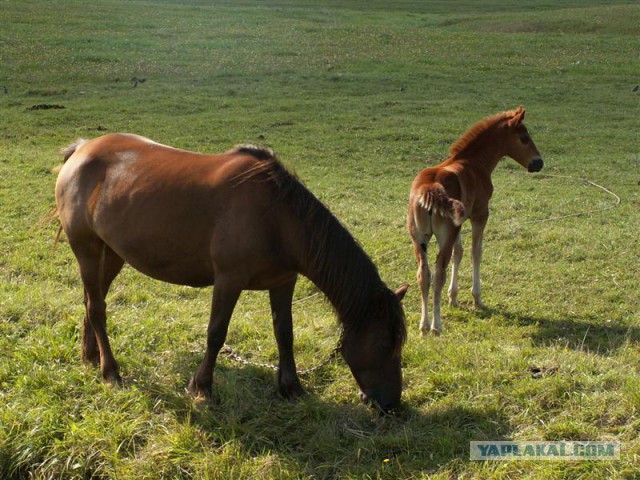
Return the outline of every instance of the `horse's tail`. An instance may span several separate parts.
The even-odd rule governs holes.
[[[78,139],[73,143],[66,147],[61,149],[60,152],[63,157],[63,163],[52,168],[51,172],[56,175],[58,175],[64,164],[75,152],[82,144],[86,143],[87,140],[83,139]],[[58,218],[58,211],[56,205],[49,213],[45,218],[45,222],[50,222],[57,218]],[[56,247],[59,242],[62,231],[62,226],[60,225],[54,241],[54,244],[52,248],[52,253]]]
[[[427,210],[431,214],[438,215],[442,217],[449,218],[456,226],[460,226],[464,222],[465,209],[463,204],[459,200],[449,197],[441,184],[436,183],[428,185],[425,185],[418,191],[417,200],[420,206]]]

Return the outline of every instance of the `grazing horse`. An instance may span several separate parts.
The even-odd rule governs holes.
[[[79,265],[86,309],[82,347],[83,361],[100,365],[103,378],[111,383],[121,381],[106,331],[106,296],[110,286],[125,262],[152,278],[176,284],[198,287],[215,285],[204,358],[188,385],[194,396],[212,396],[213,368],[226,336],[230,318],[242,290],[268,290],[279,353],[278,389],[288,399],[303,394],[293,355],[292,298],[298,274],[306,275],[327,295],[343,325],[342,354],[358,384],[362,398],[388,410],[399,402],[402,388],[401,349],[406,336],[403,310],[400,302],[408,286],[392,291],[381,281],[377,269],[348,231],[306,187],[286,170],[271,150],[242,145],[221,155],[206,155],[175,149],[132,134],[109,134],[90,141],[80,141],[67,148],[56,186],[55,195],[60,222]]]
[[[424,334],[429,332],[428,315],[428,299],[431,277],[427,257],[427,247],[431,236],[435,234],[439,248],[435,264],[433,322],[430,327],[433,335],[439,335],[442,329],[440,305],[440,298],[446,275],[446,269],[453,252],[452,278],[448,292],[451,306],[458,306],[458,269],[463,253],[460,235],[461,224],[467,219],[471,219],[472,235],[471,253],[473,266],[472,281],[472,293],[476,307],[482,308],[479,270],[481,261],[483,233],[489,214],[489,201],[493,192],[491,174],[502,157],[509,156],[530,172],[539,172],[543,166],[543,161],[523,122],[526,111],[520,105],[518,109],[497,114],[481,121],[469,129],[450,149],[450,158],[435,167],[423,169],[416,177],[411,187],[407,223],[418,264],[417,278],[420,286],[422,301],[420,331]]]

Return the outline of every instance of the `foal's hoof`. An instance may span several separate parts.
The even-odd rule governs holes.
[[[440,329],[432,328],[430,332],[433,336],[438,337],[441,335],[441,331]]]
[[[199,386],[196,382],[194,377],[192,377],[189,382],[187,388],[188,393],[196,400],[210,400],[213,398],[212,385],[204,386]]]

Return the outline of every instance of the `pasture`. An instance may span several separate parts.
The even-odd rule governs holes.
[[[640,161],[638,120],[640,112],[640,5],[622,1],[355,1],[104,1],[92,6],[80,1],[8,1],[0,9],[0,478],[566,478],[634,478],[640,476]],[[409,335],[403,353],[404,403],[394,416],[382,416],[359,401],[357,385],[343,360],[336,360],[301,378],[310,395],[292,403],[277,396],[273,371],[220,356],[214,377],[215,404],[194,402],[184,388],[203,355],[212,290],[164,285],[125,267],[107,297],[108,332],[125,384],[117,389],[102,383],[98,370],[81,365],[82,288],[75,260],[65,239],[52,251],[58,225],[45,219],[54,205],[52,168],[62,161],[58,150],[80,137],[92,138],[107,132],[134,132],[186,150],[215,153],[245,142],[268,146],[331,209],[367,251],[389,288],[412,284],[404,303]],[[443,305],[443,336],[422,338],[418,333],[420,298],[415,279],[416,265],[405,223],[409,187],[418,170],[446,159],[449,146],[478,119],[523,104],[527,110],[526,123],[546,163],[542,172],[532,175],[508,158],[493,173],[495,191],[485,237],[482,270],[484,311],[472,308],[468,223],[463,226],[464,255],[460,273],[460,309]],[[613,440],[623,444],[620,461],[546,462],[470,462],[469,442],[473,440]],[[295,352],[299,370],[316,365],[329,355],[340,335],[331,307],[312,283],[301,278],[294,296]],[[227,343],[245,358],[261,364],[277,362],[267,292],[244,292],[231,320]]]

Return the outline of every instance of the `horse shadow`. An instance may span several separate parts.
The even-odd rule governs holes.
[[[294,401],[284,399],[277,392],[274,372],[263,368],[220,361],[214,375],[214,400],[196,402],[185,392],[173,390],[171,385],[151,381],[143,388],[152,403],[162,402],[181,423],[197,427],[207,440],[205,448],[217,454],[224,454],[226,448],[236,449],[237,460],[275,462],[270,468],[294,469],[314,478],[340,478],[346,476],[381,478],[413,477],[425,472],[436,473],[443,465],[469,462],[469,445],[472,440],[507,440],[510,430],[506,416],[491,406],[476,405],[443,407],[438,398],[420,398],[421,405],[404,403],[391,414],[383,414],[357,400],[357,385],[353,385],[354,401],[328,401],[336,375],[350,375],[345,366],[315,373],[311,382],[302,377],[309,393]],[[193,353],[176,358],[185,386],[197,358]]]
[[[550,318],[512,312],[501,306],[487,307],[477,312],[478,318],[502,317],[505,321],[518,326],[532,326],[537,327],[531,337],[533,345],[547,346],[560,343],[563,347],[607,356],[628,344],[638,344],[640,340],[640,327],[615,321],[607,321],[595,315],[583,316],[568,316],[564,319]]]

